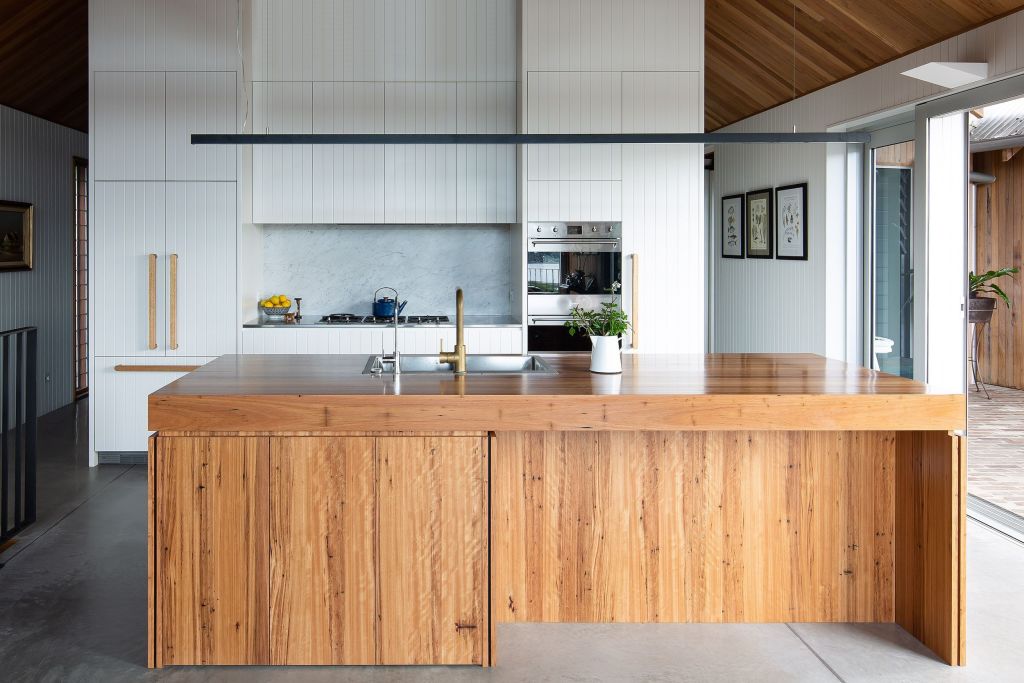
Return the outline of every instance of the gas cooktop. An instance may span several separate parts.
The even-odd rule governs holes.
[[[323,316],[320,320],[320,324],[339,325],[354,325],[358,324],[383,325],[393,324],[394,317],[363,316],[347,313],[337,313]],[[414,316],[399,316],[398,325],[435,325],[451,323],[448,315],[416,315]]]

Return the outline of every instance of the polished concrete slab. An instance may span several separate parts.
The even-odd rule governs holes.
[[[76,413],[69,409],[49,417],[40,466],[48,481],[40,481],[41,522],[0,560],[7,562],[0,570],[0,681],[220,681],[246,683],[289,681],[991,681],[1022,680],[1024,653],[1018,641],[1024,630],[1024,547],[972,521],[968,533],[968,667],[957,669],[946,666],[896,625],[798,624],[732,625],[564,625],[546,624],[506,625],[499,628],[499,665],[490,671],[472,667],[299,667],[280,669],[257,667],[185,667],[151,671],[145,669],[146,617],[145,514],[146,468],[114,465],[86,470],[84,429],[76,431]]]

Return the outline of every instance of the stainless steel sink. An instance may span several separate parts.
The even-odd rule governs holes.
[[[467,374],[557,374],[542,358],[531,355],[466,355]],[[446,373],[453,373],[453,364],[440,362],[436,355],[401,355],[401,374]],[[373,371],[378,356],[370,356],[363,370],[363,374],[378,374]],[[389,364],[383,363],[383,374],[393,374]]]

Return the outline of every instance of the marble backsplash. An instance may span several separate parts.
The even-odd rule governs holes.
[[[343,313],[370,314],[374,291],[379,287],[388,286],[398,290],[400,299],[409,301],[403,315],[455,314],[455,289],[461,286],[465,292],[466,315],[508,315],[510,311],[511,263],[511,229],[507,226],[342,226],[334,225],[308,226],[267,225],[263,229],[263,279],[262,296],[279,293],[302,298],[303,311],[310,314]]]

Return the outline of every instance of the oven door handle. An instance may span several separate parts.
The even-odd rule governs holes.
[[[536,325],[565,323],[571,320],[572,316],[563,316],[554,315],[550,316],[530,316],[530,323]]]
[[[530,238],[532,245],[543,244],[560,244],[583,245],[590,244],[604,246],[616,246],[621,244],[620,239],[604,239],[572,238]]]

